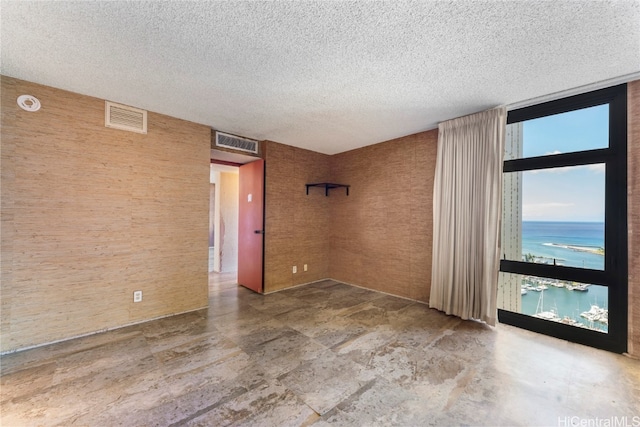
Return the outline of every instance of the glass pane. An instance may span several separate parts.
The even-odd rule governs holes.
[[[498,308],[572,326],[591,329],[601,332],[608,332],[608,287],[598,285],[564,281],[553,279],[507,273],[501,272],[499,277],[498,296]]]
[[[604,148],[609,148],[609,131],[608,127],[609,111],[609,104],[597,106],[507,125],[505,152],[505,160],[581,151]]]
[[[604,251],[605,164],[595,164],[593,165],[556,168],[504,174],[502,245],[503,258],[509,260],[549,264],[591,269],[604,270]]]

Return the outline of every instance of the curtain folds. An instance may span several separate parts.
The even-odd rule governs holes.
[[[439,128],[436,171],[434,185],[433,250],[430,307],[467,319],[479,319],[492,326],[496,324],[497,310],[496,305],[500,250],[499,251],[500,222],[502,206],[502,172],[506,118],[506,109],[502,107],[440,123]]]

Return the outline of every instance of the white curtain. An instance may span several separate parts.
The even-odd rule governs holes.
[[[506,117],[506,109],[503,107],[440,123],[439,128],[436,171],[434,184],[433,253],[430,307],[467,319],[479,319],[494,327],[497,315],[496,301],[500,251],[499,246],[500,221],[502,206],[502,171]]]

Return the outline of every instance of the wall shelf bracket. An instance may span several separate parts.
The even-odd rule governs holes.
[[[346,189],[346,193],[347,197],[349,195],[349,191],[350,185],[341,184],[333,183],[311,183],[309,184],[305,184],[306,188],[306,193],[308,196],[309,192],[309,188],[312,187],[320,187],[325,189],[325,196],[329,196],[329,191],[330,189],[339,188],[344,188]]]

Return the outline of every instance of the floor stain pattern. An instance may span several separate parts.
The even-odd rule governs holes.
[[[0,425],[5,426],[313,426],[544,425],[570,425],[605,419],[640,423],[640,361],[502,325],[492,328],[477,322],[461,320],[430,309],[426,305],[327,280],[264,296],[236,285],[234,276],[211,273],[210,308],[3,356],[0,360]]]

